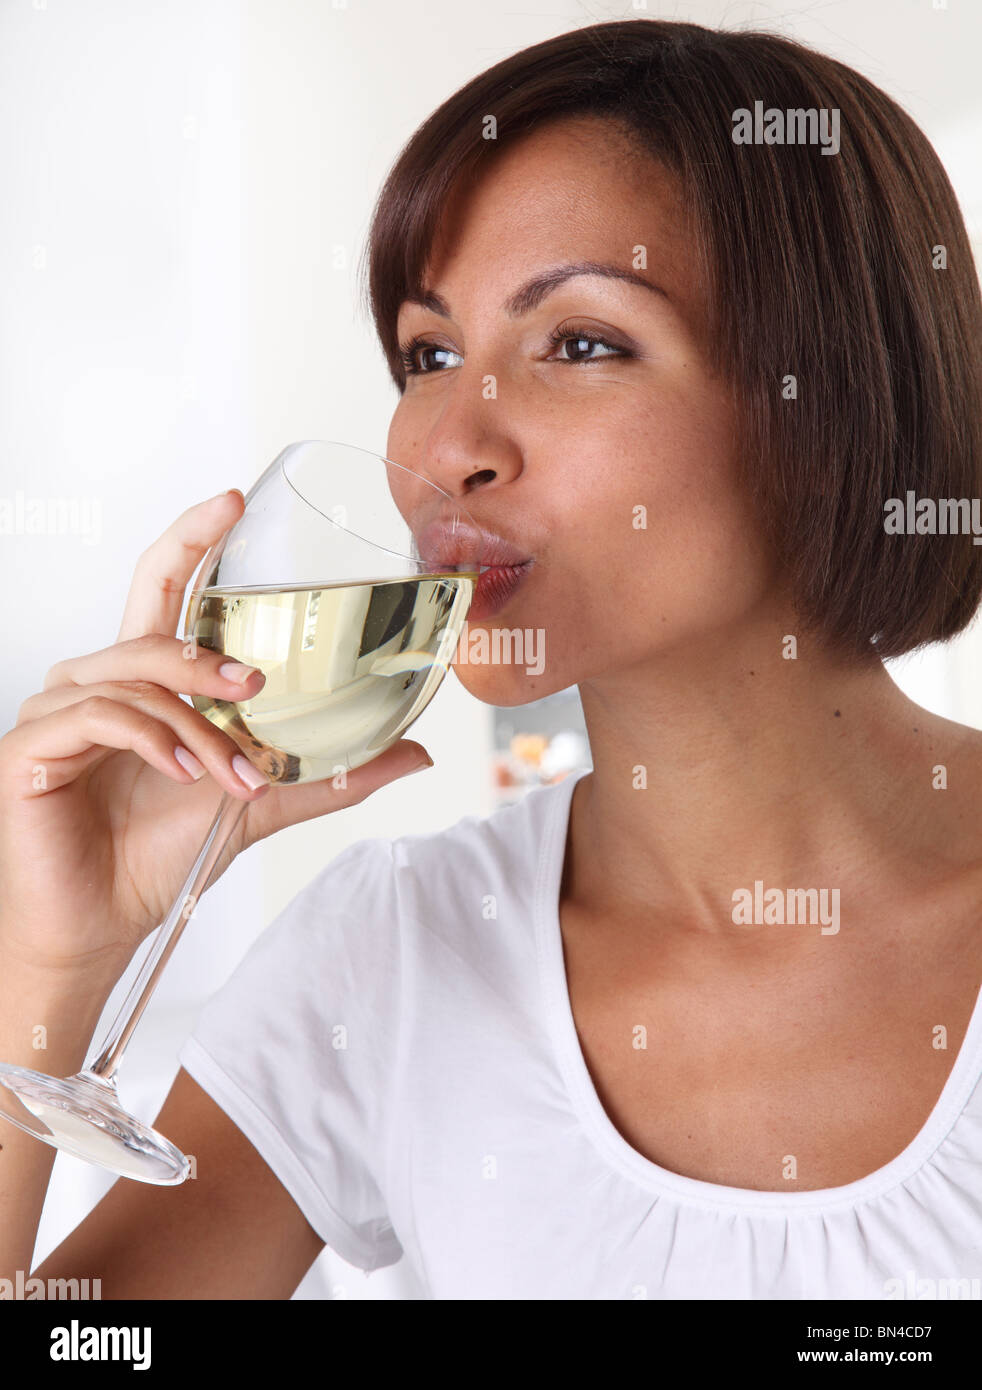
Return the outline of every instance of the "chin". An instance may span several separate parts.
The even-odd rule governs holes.
[[[540,673],[527,673],[524,665],[477,664],[469,661],[462,663],[454,662],[452,668],[461,684],[473,697],[491,706],[505,707],[520,706],[543,698],[567,687],[568,681],[561,684],[549,676],[547,668]]]

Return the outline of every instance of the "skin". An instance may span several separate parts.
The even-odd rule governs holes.
[[[982,777],[979,734],[930,714],[902,695],[880,662],[845,663],[801,632],[785,580],[756,525],[734,463],[734,399],[706,364],[703,286],[696,277],[691,236],[673,179],[604,120],[584,116],[550,123],[508,148],[446,207],[423,282],[451,312],[405,302],[397,320],[400,344],[419,334],[437,350],[420,349],[389,429],[388,455],[457,494],[479,524],[521,545],[537,562],[521,588],[482,626],[545,630],[546,670],[534,677],[520,665],[459,663],[456,675],[478,699],[507,707],[578,684],[594,763],[574,793],[559,909],[571,1002],[586,1062],[611,1121],[652,1162],[703,1181],[775,1190],[833,1187],[861,1178],[898,1155],[926,1121],[952,1066],[979,989],[982,955],[977,906],[982,875],[974,810]],[[735,925],[732,892],[764,885],[839,888],[841,931],[823,936],[817,926]],[[667,296],[598,275],[567,280],[521,319],[504,311],[505,300],[530,276],[564,262],[599,261],[630,268],[636,245],[647,246],[647,275]],[[598,332],[610,347],[577,347],[582,331]],[[648,1026],[647,1051],[630,1047],[636,1023]],[[797,660],[783,658],[785,634],[800,635]],[[948,766],[948,790],[932,787],[935,764]],[[936,1024],[948,1028],[948,1049],[931,1046]],[[647,506],[647,529],[631,526],[636,504]],[[560,327],[568,340],[553,347],[548,334]]]

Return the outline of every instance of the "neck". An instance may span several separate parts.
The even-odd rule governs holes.
[[[733,933],[733,893],[737,889],[833,887],[863,893],[885,873],[897,880],[945,855],[952,824],[972,812],[957,795],[932,786],[932,769],[967,750],[961,727],[931,715],[904,696],[878,659],[850,663],[809,648],[807,657],[786,661],[771,637],[766,644],[721,658],[719,649],[669,656],[581,683],[580,692],[593,758],[593,774],[584,778],[574,798],[565,891],[586,911],[650,922],[654,917],[710,932]]]

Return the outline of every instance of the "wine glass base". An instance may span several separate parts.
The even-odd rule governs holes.
[[[190,1175],[190,1161],[168,1140],[119,1106],[114,1083],[84,1072],[63,1080],[14,1065],[0,1063],[0,1115],[24,1131],[65,1152],[126,1177],[157,1185],[178,1185]]]

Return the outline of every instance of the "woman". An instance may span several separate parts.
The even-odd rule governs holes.
[[[196,1159],[197,1179],[174,1193],[120,1182],[37,1272],[41,1277],[98,1273],[105,1297],[288,1297],[325,1243],[368,1270],[407,1255],[430,1296],[493,1298],[892,1298],[917,1281],[982,1277],[981,857],[973,814],[982,784],[980,735],[918,708],[893,685],[881,660],[964,629],[982,591],[982,553],[969,534],[891,533],[889,499],[977,497],[982,463],[978,286],[958,205],[933,150],[905,113],[856,72],[781,38],[639,19],[577,30],[510,57],[456,92],[415,134],[382,188],[368,244],[371,305],[399,398],[386,451],[455,493],[522,566],[483,625],[544,632],[546,665],[460,663],[457,675],[479,699],[506,706],[579,685],[594,770],[436,835],[359,841],[299,894],[202,1014],[157,1126]],[[233,747],[173,692],[230,690],[217,658],[189,673],[174,634],[183,589],[203,551],[241,512],[235,494],[191,509],[143,558],[115,647],[57,665],[3,743],[2,1056],[29,1062],[30,1024],[56,1017],[45,1068],[76,1071],[109,990],[175,890],[213,804],[200,769],[250,803],[239,849],[281,826],[359,800],[404,769],[399,746],[352,776],[344,795],[323,786],[248,791],[235,781]],[[51,1163],[43,1147],[8,1127],[3,1139],[4,1265],[27,1266]]]

